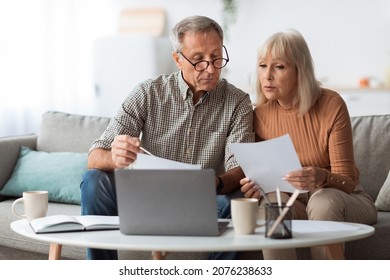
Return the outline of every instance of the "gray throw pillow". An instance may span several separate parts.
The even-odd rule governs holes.
[[[388,176],[380,190],[376,200],[375,203],[376,208],[380,211],[390,211],[390,169],[388,175]]]

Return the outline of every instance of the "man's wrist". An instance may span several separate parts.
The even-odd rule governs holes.
[[[223,189],[224,185],[223,181],[220,176],[217,176],[218,180],[218,184],[216,190],[217,194],[220,194],[222,189]]]

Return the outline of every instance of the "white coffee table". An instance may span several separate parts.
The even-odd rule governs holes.
[[[335,259],[343,259],[344,255],[340,251],[336,250],[335,244],[365,238],[375,233],[374,228],[366,225],[353,223],[344,223],[324,221],[293,221],[293,238],[289,239],[281,239],[277,240],[264,237],[264,227],[258,228],[254,234],[250,235],[235,235],[231,224],[228,228],[221,236],[215,237],[194,237],[172,236],[128,236],[121,234],[119,230],[79,232],[36,234],[32,229],[27,221],[23,219],[11,223],[12,230],[19,234],[33,239],[50,243],[49,259],[60,259],[61,253],[62,245],[69,245],[81,247],[118,250],[151,251],[154,259],[160,259],[164,258],[164,252],[194,252],[251,251],[265,249],[281,249],[320,246],[328,246],[331,257]]]

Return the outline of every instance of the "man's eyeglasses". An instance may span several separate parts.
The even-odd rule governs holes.
[[[229,60],[229,58],[227,50],[225,46],[223,45],[222,47],[224,48],[227,58],[218,58],[211,61],[203,60],[201,60],[195,63],[192,63],[182,52],[178,52],[195,68],[196,71],[201,72],[207,69],[210,64],[211,63],[215,69],[220,69],[226,66]]]

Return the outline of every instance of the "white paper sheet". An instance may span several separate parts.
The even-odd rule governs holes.
[[[166,159],[155,156],[151,156],[146,154],[140,154],[137,154],[137,159],[133,166],[133,169],[153,169],[157,170],[170,169],[201,169],[200,165],[189,164]]]
[[[276,186],[279,186],[280,191],[292,193],[295,189],[293,186],[281,179],[285,175],[292,171],[299,170],[302,168],[294,147],[292,142],[290,136],[287,134],[277,138],[254,143],[233,143],[229,145],[246,176],[252,180],[254,180],[257,185],[262,188],[265,193],[273,192],[276,190]]]

